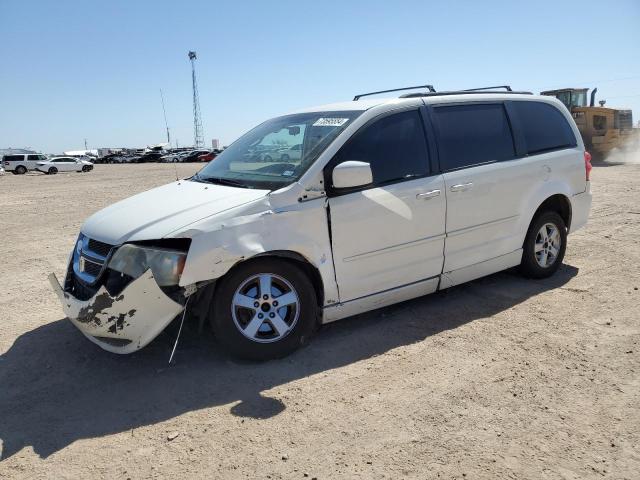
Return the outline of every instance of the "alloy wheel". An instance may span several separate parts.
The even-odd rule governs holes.
[[[298,294],[290,282],[278,275],[270,273],[260,273],[250,277],[240,284],[233,295],[231,308],[233,320],[237,328],[246,338],[259,343],[269,343],[279,341],[293,330],[298,320],[300,309],[300,302]]]
[[[534,248],[535,255],[538,265],[544,268],[547,268],[554,264],[558,257],[562,244],[562,239],[557,226],[552,223],[546,223],[541,227],[536,236]]]

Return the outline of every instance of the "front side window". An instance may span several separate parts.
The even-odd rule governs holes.
[[[327,147],[362,111],[331,111],[296,114],[275,118],[267,121],[245,134],[227,148],[191,179],[195,181],[218,183],[247,188],[261,188],[275,190],[298,180],[300,177]]]
[[[40,160],[39,155],[28,155],[28,160]]]
[[[515,150],[510,126],[506,113],[502,104],[469,104],[465,105],[437,106],[433,108],[436,126],[440,161],[442,170],[449,171],[481,164],[507,160],[515,158]]]
[[[527,153],[530,155],[558,149],[575,147],[577,143],[573,131],[565,117],[559,110],[550,104],[533,101],[514,101],[513,106],[519,120],[525,140]]]
[[[586,106],[587,96],[587,95],[586,91],[576,91],[578,92],[573,92],[572,95],[571,107],[578,106],[576,107]]]
[[[365,127],[354,135],[341,149],[331,163],[333,165],[352,160],[365,162],[370,164],[373,176],[373,183],[379,185],[426,175],[429,174],[427,146],[422,122],[418,110],[413,110],[387,116]]]

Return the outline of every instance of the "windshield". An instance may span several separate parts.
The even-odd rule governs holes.
[[[257,188],[274,190],[285,186],[297,180],[350,122],[362,113],[361,111],[332,111],[295,114],[276,118],[266,121],[244,135],[227,148],[191,179],[197,181],[227,184],[247,188]]]

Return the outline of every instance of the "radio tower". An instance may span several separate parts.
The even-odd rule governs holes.
[[[192,70],[193,100],[194,130],[194,148],[204,148],[204,140],[203,129],[200,111],[199,100],[196,78],[195,69],[196,51],[189,51],[188,56],[191,62]]]

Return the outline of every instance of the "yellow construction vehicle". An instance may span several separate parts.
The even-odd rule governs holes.
[[[556,97],[569,109],[581,134],[586,147],[595,160],[603,160],[615,149],[620,149],[629,146],[637,140],[637,129],[633,129],[632,111],[628,109],[618,109],[605,107],[605,100],[599,101],[600,106],[595,106],[595,96],[597,88],[592,90],[588,107],[587,104],[587,88],[565,88],[556,90],[542,91],[540,95],[547,95]]]

